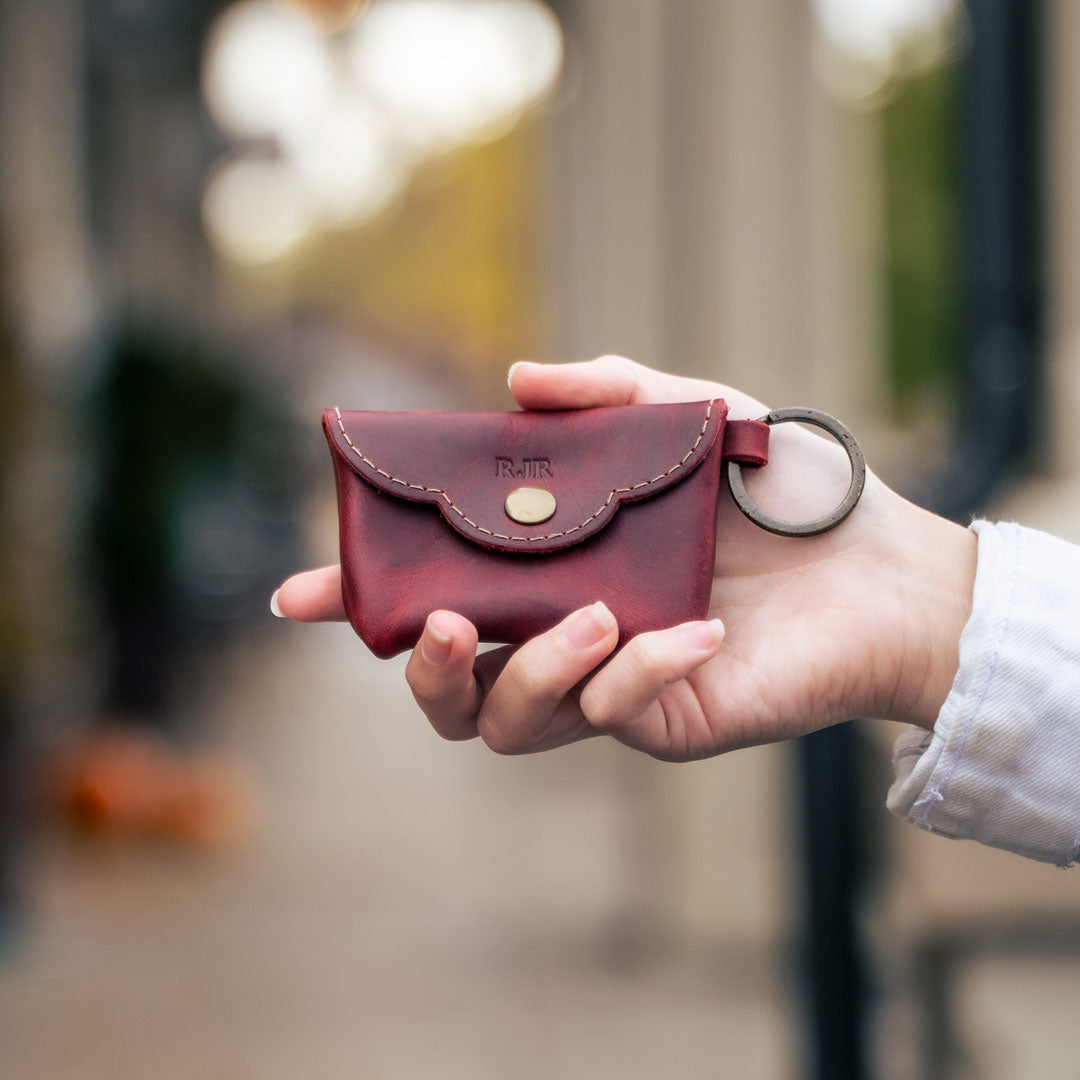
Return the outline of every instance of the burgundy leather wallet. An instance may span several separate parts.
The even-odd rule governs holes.
[[[332,454],[338,496],[343,595],[350,623],[375,654],[386,658],[415,645],[431,610],[455,610],[475,623],[481,640],[517,644],[549,628],[574,610],[602,599],[618,619],[621,644],[636,634],[706,617],[713,573],[716,517],[722,461],[761,466],[767,460],[769,427],[762,421],[728,421],[724,400],[543,412],[430,413],[327,410],[322,420]]]

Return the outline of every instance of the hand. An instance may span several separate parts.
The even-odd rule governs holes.
[[[505,647],[476,656],[477,632],[465,618],[446,610],[432,613],[405,672],[414,696],[437,732],[450,740],[479,736],[500,754],[543,750],[602,733],[664,760],[688,760],[803,734],[854,717],[885,718],[932,727],[957,670],[959,635],[970,613],[975,564],[975,538],[969,531],[908,503],[869,472],[862,500],[849,518],[831,533],[808,539],[778,538],[757,528],[740,513],[726,490],[720,494],[715,565],[708,620],[637,636],[614,656],[618,626],[601,603],[572,614],[556,627],[517,648]],[[519,364],[510,369],[510,390],[523,409],[550,409],[726,398],[732,418],[761,417],[767,407],[728,386],[660,373],[615,356],[584,363],[561,365]],[[744,474],[754,500],[778,516],[809,519],[839,502],[850,476],[846,455],[838,446],[790,423],[772,429],[770,465],[756,475]],[[295,575],[282,585],[276,601],[283,616],[302,621],[344,618],[338,566]]]

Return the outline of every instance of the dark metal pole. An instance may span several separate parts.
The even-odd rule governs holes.
[[[856,739],[849,724],[818,731],[797,741],[802,876],[800,965],[803,985],[806,1032],[810,1043],[801,1074],[811,1080],[862,1080],[867,1076],[866,971],[857,919],[861,869],[856,782]]]

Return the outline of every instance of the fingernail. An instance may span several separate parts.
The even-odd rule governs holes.
[[[270,609],[273,615],[278,618],[286,618],[280,609],[278,601],[280,591],[280,587],[272,593],[269,604]]]
[[[613,615],[603,602],[597,602],[592,605],[575,613],[564,624],[559,635],[568,648],[579,651],[589,648],[607,637],[617,625]]]
[[[525,361],[519,361],[512,364],[508,370],[507,377],[507,384],[509,389],[511,384],[514,371],[527,362]]]
[[[452,645],[451,637],[437,629],[434,622],[433,616],[429,616],[421,642],[421,650],[426,661],[436,665],[443,665],[449,657]]]
[[[715,648],[722,642],[725,633],[723,623],[718,618],[709,621],[688,624],[679,628],[678,633],[681,639],[692,648],[699,650],[711,650]]]

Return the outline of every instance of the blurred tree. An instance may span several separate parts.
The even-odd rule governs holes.
[[[100,598],[105,654],[105,692],[94,723],[59,746],[49,771],[48,789],[59,811],[80,827],[219,848],[243,839],[251,824],[250,794],[244,772],[226,758],[185,748],[182,753],[159,736],[164,728],[190,742],[192,720],[201,713],[195,675],[223,643],[221,630],[256,612],[265,625],[268,592],[297,561],[297,500],[303,487],[305,455],[297,452],[295,422],[264,388],[256,393],[228,360],[173,324],[121,319],[101,341],[101,376],[85,404],[96,483],[90,497],[86,545],[88,575]]]
[[[443,355],[481,372],[504,366],[507,359],[536,354],[541,339],[544,226],[540,185],[542,150],[536,125],[526,122],[496,141],[460,150],[420,171],[401,203],[367,226],[335,229],[300,255],[294,268],[297,301],[362,325],[410,351]]]
[[[104,712],[108,718],[160,723],[166,720],[179,661],[194,647],[193,628],[265,608],[265,598],[286,566],[295,558],[295,502],[302,495],[303,467],[287,465],[288,460],[307,461],[297,450],[297,427],[285,408],[264,390],[256,393],[225,359],[174,329],[131,321],[106,337],[104,373],[88,404],[100,466],[90,523],[91,576],[101,593],[112,658]],[[257,548],[251,544],[252,535],[265,537]]]
[[[960,64],[952,56],[930,68],[918,67],[898,76],[893,95],[882,110],[885,175],[886,240],[890,373],[900,411],[915,408],[926,393],[955,392],[963,367],[963,306],[964,226],[961,197],[960,78]]]
[[[101,467],[92,513],[90,551],[94,561],[92,576],[101,586],[112,655],[106,709],[114,718],[160,719],[169,696],[180,631],[180,600],[176,590],[178,521],[183,493],[197,471],[210,468],[226,457],[240,395],[234,381],[207,363],[194,346],[161,331],[126,326],[107,346],[105,375],[87,409],[95,424]]]

